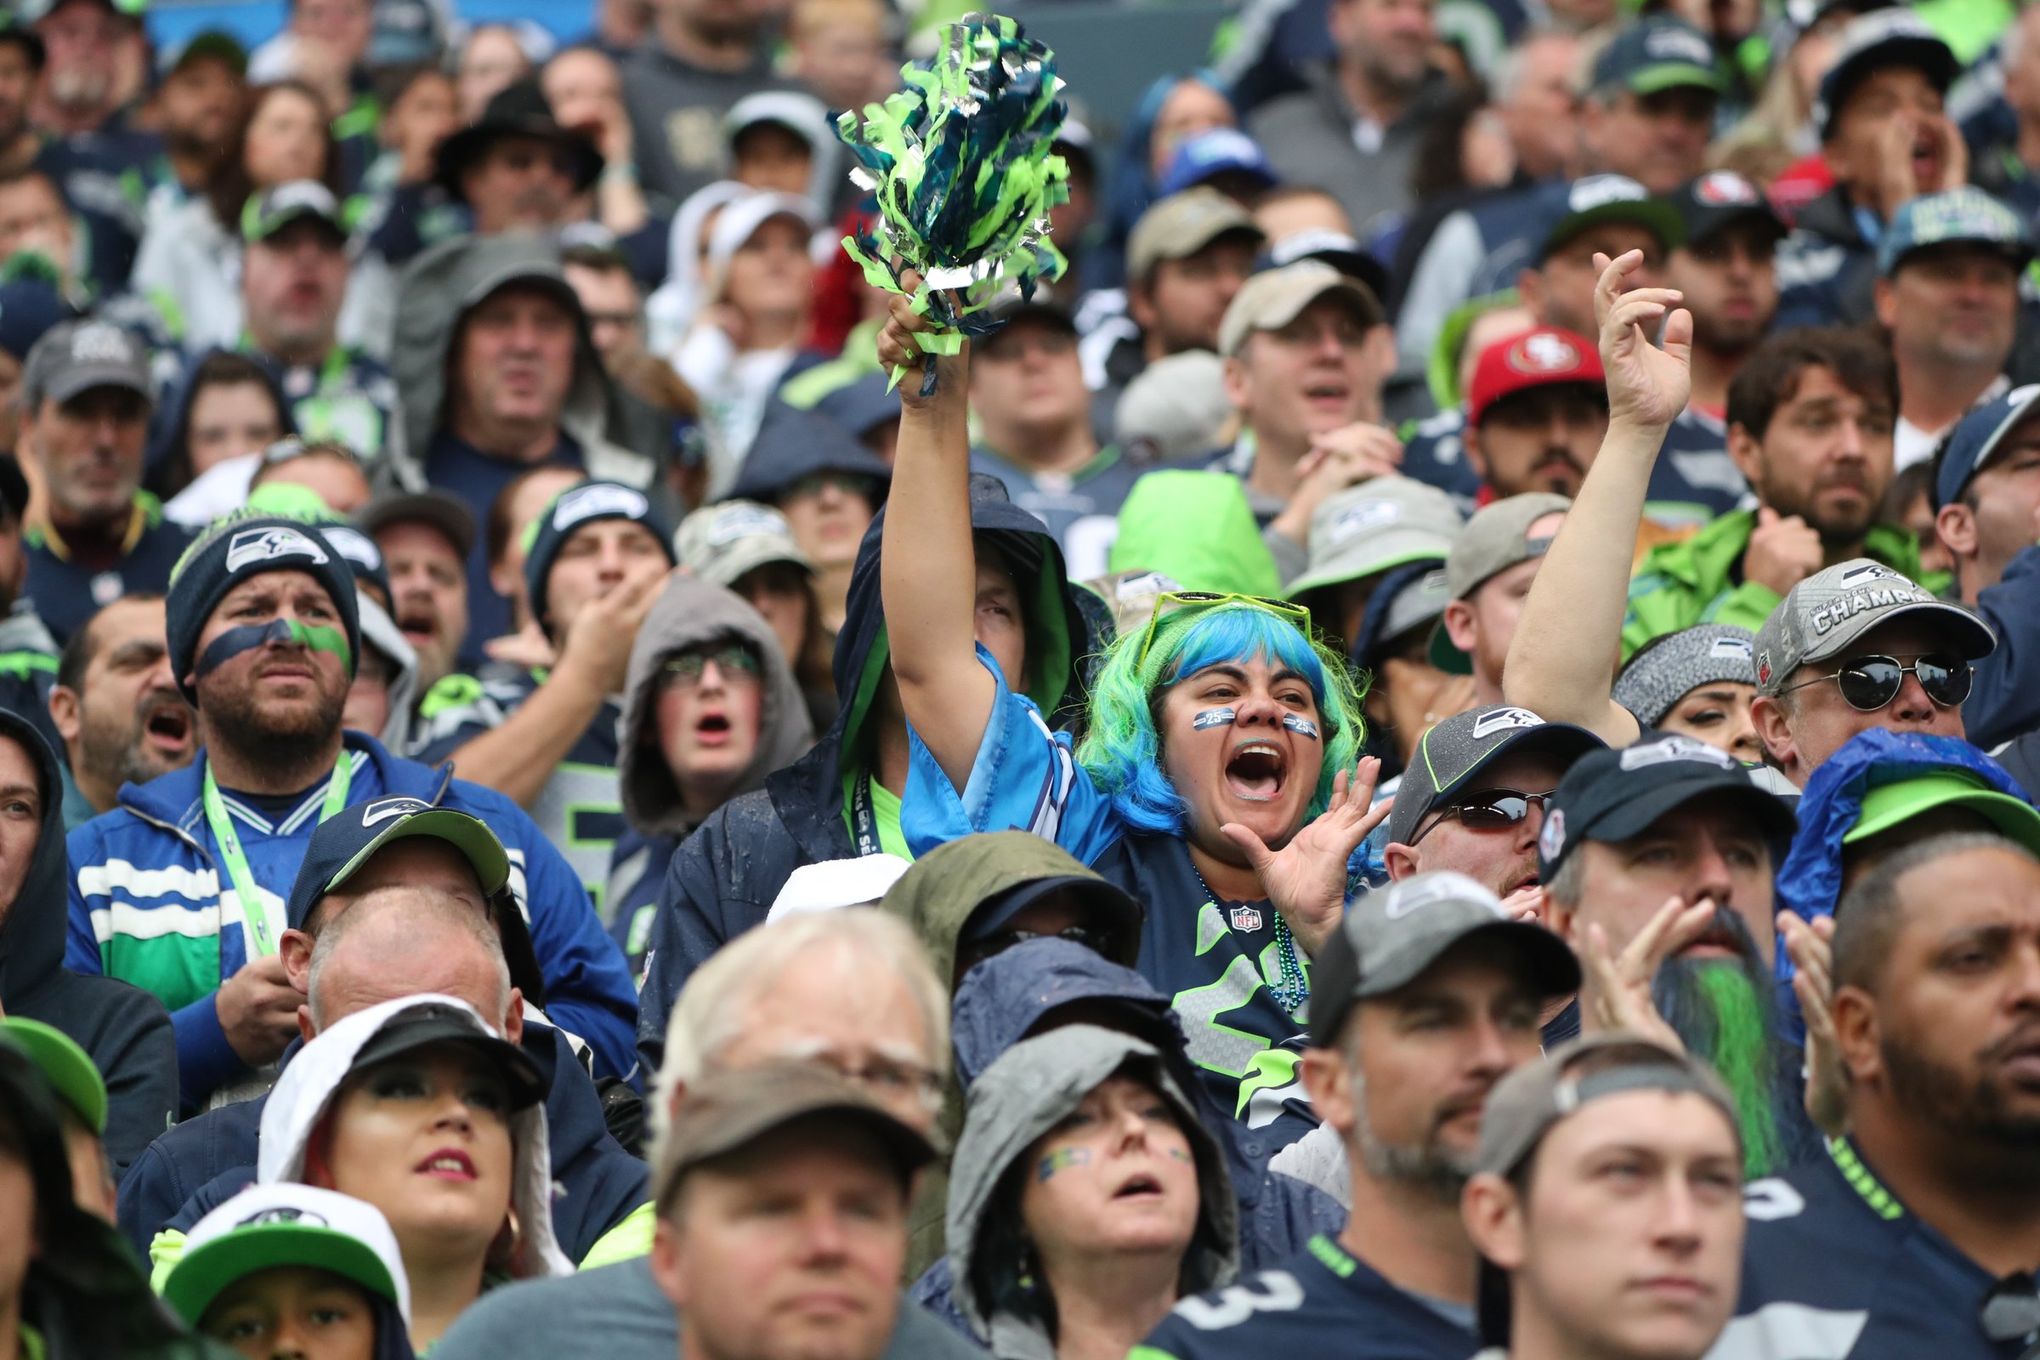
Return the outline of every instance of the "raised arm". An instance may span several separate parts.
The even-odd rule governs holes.
[[[976,567],[971,527],[967,417],[968,351],[938,360],[935,391],[922,396],[922,359],[914,337],[928,325],[897,297],[877,346],[882,364],[909,369],[899,386],[902,411],[892,485],[885,513],[881,566],[882,595],[893,671],[908,722],[957,790],[965,787],[995,702],[996,685],[975,655]]]
[[[1504,669],[1504,698],[1545,718],[1584,726],[1614,745],[1627,745],[1639,736],[1637,720],[1610,697],[1625,611],[1631,563],[1653,464],[1671,421],[1686,405],[1690,391],[1691,315],[1674,307],[1682,296],[1669,288],[1620,291],[1624,279],[1641,265],[1641,252],[1631,251],[1612,261],[1597,253],[1596,313],[1600,324],[1599,346],[1607,376],[1610,419],[1605,439],[1527,595]],[[1652,346],[1647,332],[1663,319],[1663,348]]]

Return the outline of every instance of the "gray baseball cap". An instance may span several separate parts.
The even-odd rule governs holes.
[[[102,321],[85,319],[61,322],[45,333],[30,350],[24,368],[23,388],[26,400],[34,404],[46,397],[61,404],[96,386],[121,388],[153,400],[148,354],[143,344],[125,328]]]
[[[1338,492],[1321,503],[1313,515],[1309,533],[1309,560],[1304,572],[1288,584],[1284,593],[1293,599],[1308,591],[1366,577],[1412,561],[1446,558],[1464,522],[1450,496],[1433,486],[1402,476],[1382,476]]]
[[[683,520],[675,537],[675,549],[682,565],[702,579],[727,588],[753,569],[776,562],[786,562],[812,574],[813,564],[795,543],[788,523],[778,511],[757,502],[737,498],[695,510]]]
[[[1944,632],[1962,657],[1973,660],[1993,653],[1998,641],[1989,626],[1965,607],[1942,600],[1896,570],[1866,558],[1857,558],[1824,569],[1800,581],[1771,613],[1755,637],[1755,680],[1760,695],[1776,696],[1801,665],[1832,659],[1877,627],[1903,617],[1916,617]]]
[[[1544,926],[1510,919],[1497,895],[1468,876],[1450,870],[1417,874],[1348,899],[1339,925],[1314,963],[1308,1019],[1313,1046],[1335,1047],[1340,1029],[1357,1001],[1389,994],[1415,980],[1454,947],[1478,933],[1507,942],[1541,997],[1570,994],[1580,986],[1581,972],[1570,947]]]
[[[1236,356],[1254,330],[1280,330],[1295,320],[1309,305],[1326,296],[1336,297],[1347,304],[1367,327],[1379,324],[1385,319],[1381,304],[1363,285],[1316,259],[1306,259],[1287,266],[1265,270],[1251,276],[1236,294],[1222,318],[1218,337],[1221,356]]]
[[[1387,825],[1389,842],[1408,845],[1423,817],[1458,792],[1472,786],[1480,773],[1506,754],[1521,750],[1549,753],[1566,762],[1606,745],[1596,734],[1575,725],[1548,722],[1527,709],[1505,705],[1488,705],[1447,717],[1428,730],[1420,740],[1404,772]]]
[[[1223,383],[1223,360],[1208,350],[1185,350],[1150,363],[1125,387],[1114,413],[1115,439],[1122,449],[1146,454],[1157,460],[1170,461],[1204,454],[1226,442],[1222,435],[1234,412]]]
[[[1754,685],[1753,634],[1748,630],[1731,624],[1699,624],[1661,637],[1636,653],[1616,678],[1611,697],[1630,712],[1646,727],[1657,725],[1685,694],[1701,686],[1724,682]]]
[[[1549,1129],[1599,1097],[1640,1090],[1696,1094],[1717,1105],[1741,1140],[1733,1099],[1719,1076],[1704,1062],[1638,1034],[1616,1031],[1579,1037],[1508,1073],[1488,1094],[1483,1114],[1477,1171],[1506,1176],[1522,1164]]]
[[[1449,599],[1464,600],[1491,577],[1519,563],[1543,556],[1552,542],[1552,536],[1530,537],[1530,526],[1546,515],[1569,511],[1572,501],[1554,493],[1530,492],[1498,500],[1477,511],[1460,530],[1445,560]],[[1431,637],[1431,664],[1449,672],[1463,674],[1471,672],[1471,660],[1453,643],[1442,625]]]
[[[1265,237],[1250,213],[1234,200],[1211,188],[1199,186],[1168,196],[1151,205],[1136,222],[1127,241],[1127,268],[1130,279],[1144,279],[1159,261],[1188,258],[1223,236],[1236,233],[1258,247]]]

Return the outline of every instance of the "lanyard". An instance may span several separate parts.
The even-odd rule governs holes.
[[[237,834],[226,810],[209,761],[202,780],[202,803],[209,824],[242,909],[249,958],[273,956],[278,950],[280,932],[259,895]],[[352,771],[352,756],[344,747],[329,782],[319,821],[324,822],[346,806]]]
[[[872,805],[869,772],[863,772],[853,781],[852,798],[853,829],[859,857],[879,854],[882,849]]]

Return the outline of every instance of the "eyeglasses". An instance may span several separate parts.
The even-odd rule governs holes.
[[[2040,1355],[2040,1292],[2032,1277],[2013,1274],[2000,1279],[1983,1300],[1979,1313],[1979,1323],[1987,1338],[1997,1344],[2027,1342],[2019,1360],[2036,1360]]]
[[[669,658],[660,669],[662,684],[682,689],[699,687],[709,662],[714,663],[725,684],[750,683],[760,679],[761,661],[747,648],[734,644],[709,651],[689,651]]]
[[[1136,668],[1144,663],[1154,643],[1160,623],[1166,616],[1182,610],[1202,610],[1229,603],[1247,604],[1272,612],[1295,626],[1309,637],[1310,612],[1302,606],[1285,600],[1228,592],[1180,591],[1164,593],[1158,596],[1136,654]]]
[[[1525,820],[1532,805],[1545,809],[1556,792],[1528,793],[1507,789],[1496,788],[1469,792],[1454,803],[1439,810],[1440,815],[1411,841],[1412,847],[1446,820],[1456,817],[1468,829],[1482,832],[1503,830],[1519,825]]]
[[[1786,687],[1779,692],[1786,693],[1834,680],[1844,701],[1860,712],[1877,712],[1893,702],[1901,690],[1905,675],[1912,674],[1929,699],[1938,706],[1949,709],[1960,705],[1970,692],[1974,670],[1968,661],[1942,653],[1919,656],[1912,665],[1904,665],[1890,656],[1865,656],[1849,662],[1832,673]]]

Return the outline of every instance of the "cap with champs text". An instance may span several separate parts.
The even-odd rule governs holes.
[[[1293,599],[1308,591],[1368,577],[1411,561],[1444,559],[1464,522],[1449,494],[1410,478],[1390,474],[1370,479],[1326,498],[1313,514],[1309,535],[1309,557],[1305,572],[1287,585],[1284,593]]]
[[[1234,200],[1208,187],[1193,187],[1158,200],[1139,217],[1130,234],[1127,249],[1127,268],[1130,279],[1146,279],[1158,262],[1190,257],[1225,235],[1236,235],[1258,247],[1264,236],[1251,214]]]
[[[1936,455],[1932,493],[1934,510],[1960,499],[1974,477],[2007,448],[2009,436],[2034,409],[2040,398],[2040,384],[2027,384],[2010,390],[1968,412],[1944,440]]]
[[[702,1164],[755,1147],[768,1136],[798,1124],[814,1123],[831,1126],[830,1146],[843,1147],[842,1130],[859,1127],[871,1135],[897,1173],[904,1193],[914,1173],[937,1155],[929,1139],[880,1107],[857,1084],[813,1063],[777,1063],[745,1069],[713,1071],[689,1084],[651,1154],[653,1201],[664,1211],[684,1177]]]
[[[1506,943],[1539,996],[1548,998],[1576,991],[1582,978],[1570,946],[1542,925],[1510,919],[1496,894],[1471,878],[1451,870],[1420,873],[1349,897],[1337,927],[1313,966],[1308,1019],[1313,1047],[1336,1047],[1341,1028],[1356,1002],[1389,994],[1417,979],[1452,948],[1477,935]]]
[[[1755,641],[1756,684],[1760,695],[1777,696],[1800,666],[1834,658],[1872,630],[1901,618],[1911,618],[1942,633],[1962,657],[1973,661],[1996,650],[1996,635],[1978,616],[1962,606],[1942,600],[1896,570],[1866,558],[1856,558],[1824,569],[1798,582],[1765,620]]]
[[[1591,731],[1570,724],[1550,723],[1527,709],[1505,705],[1488,705],[1452,715],[1432,726],[1420,739],[1402,776],[1388,822],[1389,842],[1409,845],[1424,817],[1462,791],[1474,788],[1481,773],[1506,755],[1528,753],[1547,755],[1563,766],[1606,745]],[[1533,789],[1522,792],[1543,793],[1549,790]]]
[[[1330,297],[1346,305],[1365,328],[1381,324],[1385,318],[1379,301],[1360,284],[1329,265],[1310,259],[1251,275],[1227,307],[1219,329],[1219,352],[1226,357],[1236,357],[1252,332],[1285,328],[1317,300]]]
[[[1781,863],[1798,824],[1791,806],[1753,781],[1749,770],[1724,751],[1690,737],[1675,734],[1617,749],[1605,749],[1587,754],[1567,769],[1546,810],[1538,841],[1540,878],[1548,884],[1575,847],[1586,840],[1615,844],[1641,835],[1670,813],[1702,798],[1728,799],[1751,816],[1773,850],[1772,865]]]
[[[1478,357],[1467,391],[1468,423],[1478,427],[1495,403],[1520,392],[1546,386],[1567,384],[1588,388],[1604,406],[1606,402],[1606,377],[1594,341],[1559,327],[1543,326],[1488,346]]]
[[[2023,217],[1989,194],[1967,185],[1942,192],[1918,196],[1898,207],[1877,242],[1878,272],[1887,278],[1914,253],[1942,245],[1967,244],[2001,255],[2014,271],[2022,270],[2035,254],[2032,233]]]

